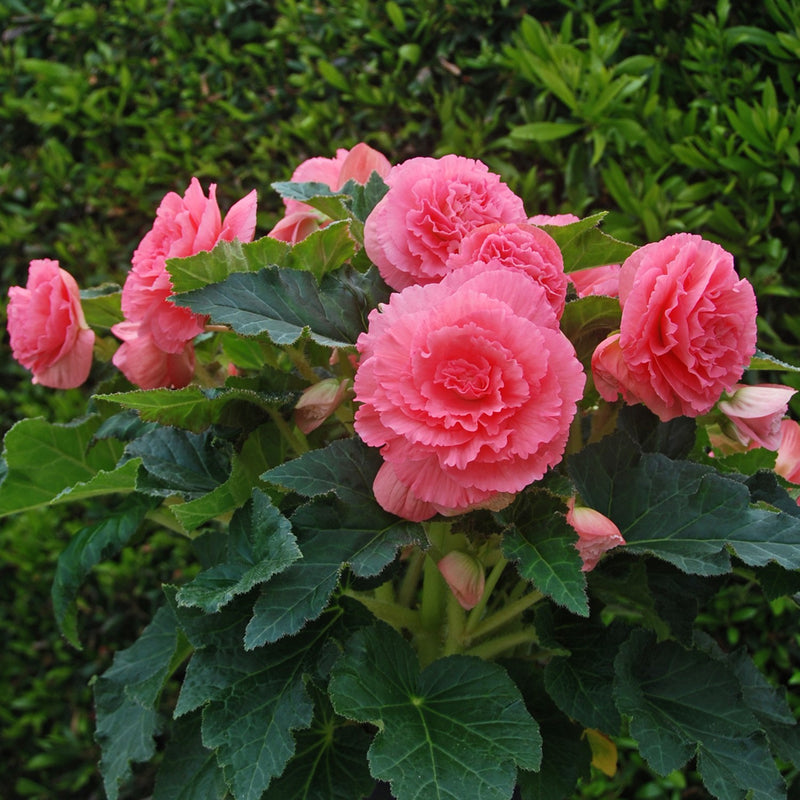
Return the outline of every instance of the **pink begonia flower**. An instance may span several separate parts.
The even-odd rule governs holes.
[[[495,222],[525,223],[527,219],[522,201],[482,162],[455,155],[448,155],[441,158],[415,157],[393,167],[385,178],[389,190],[366,219],[364,233],[364,244],[366,252],[390,287],[398,291],[410,285],[437,282],[449,272],[448,259],[459,250],[464,237],[482,225]]]
[[[544,225],[563,226],[580,221],[579,217],[570,213],[551,215],[543,214],[534,215],[528,218],[528,222],[539,226]]]
[[[755,351],[756,337],[756,303],[752,285],[735,274],[732,255],[718,245],[691,234],[679,233],[639,248],[623,263],[620,275],[620,300],[622,311],[620,333],[611,336],[597,348],[591,361],[596,387],[605,400],[614,401],[620,393],[627,404],[642,402],[664,422],[681,415],[695,417],[708,411],[725,391],[730,391],[740,378]]]
[[[772,384],[750,385],[736,384],[731,397],[726,397],[718,403],[718,407],[733,424],[736,436],[743,445],[750,445],[777,451],[781,441],[781,420],[787,414],[789,401],[797,390],[785,386]]]
[[[111,330],[123,342],[113,357],[113,363],[132,383],[143,389],[166,388],[181,388],[189,384],[194,374],[195,364],[194,348],[191,341],[186,342],[181,352],[177,353],[169,352],[158,346],[151,333],[142,328],[141,323],[123,322],[113,326]]]
[[[74,278],[59,266],[58,260],[38,259],[30,262],[26,287],[12,286],[8,290],[7,325],[13,357],[33,374],[32,382],[52,388],[65,389],[77,387],[86,381],[91,367],[95,334],[88,326],[81,306],[79,288]]]
[[[318,182],[324,184],[334,191],[342,188],[350,179],[365,185],[373,172],[377,172],[381,177],[385,177],[391,169],[391,164],[385,156],[365,143],[359,143],[350,150],[339,148],[334,158],[314,157],[303,162],[296,168],[291,177],[291,182]],[[315,231],[325,226],[330,220],[321,212],[306,203],[290,198],[284,198],[285,214],[267,236],[292,244],[299,242]]]
[[[485,587],[485,572],[482,564],[475,558],[468,553],[453,550],[443,556],[437,563],[437,567],[457,601],[466,610],[470,610],[476,606],[482,597]]]
[[[161,202],[152,228],[144,237],[133,255],[132,268],[126,279],[122,293],[122,308],[126,322],[111,328],[124,342],[111,360],[133,383],[150,388],[161,385],[181,386],[189,382],[191,375],[184,381],[189,363],[187,347],[192,348],[191,340],[204,330],[206,317],[171,303],[172,285],[166,266],[167,259],[188,256],[213,249],[220,241],[251,241],[255,232],[257,199],[255,189],[231,207],[223,221],[216,197],[216,184],[211,184],[206,198],[198,180],[193,177],[183,197],[170,191]],[[133,351],[150,354],[148,362],[153,368],[153,373],[143,373],[140,365],[135,365]],[[171,360],[161,356],[158,366],[154,357],[153,347],[178,358]],[[165,376],[173,376],[168,383],[158,384]],[[144,341],[137,346],[135,336],[144,336]],[[176,383],[174,378],[179,378],[184,383]]]
[[[420,521],[442,510],[452,513],[468,510],[504,494],[520,491],[560,461],[586,378],[571,343],[560,330],[543,288],[525,273],[508,269],[487,270],[476,264],[451,273],[439,283],[409,287],[390,296],[389,302],[370,313],[368,330],[359,337],[357,345],[361,358],[355,380],[356,400],[361,404],[355,415],[355,430],[368,445],[378,447],[388,467],[380,472],[373,487],[378,501],[387,511]]]
[[[606,516],[592,508],[575,506],[575,497],[568,500],[567,522],[574,528],[579,538],[575,545],[578,550],[583,562],[582,571],[587,572],[595,568],[601,557],[604,553],[613,548],[626,543],[617,526]]]
[[[295,424],[305,435],[319,427],[335,410],[345,398],[350,384],[349,380],[340,381],[336,378],[327,378],[308,387],[302,394],[295,406],[294,415]]]
[[[794,484],[800,484],[800,424],[790,419],[784,419],[781,423],[781,441],[777,451],[777,455],[775,467],[775,472]],[[800,497],[797,501],[800,505]]]
[[[485,269],[508,268],[524,271],[545,289],[547,298],[557,317],[561,318],[565,305],[568,279],[564,271],[562,254],[556,242],[538,226],[526,223],[489,223],[478,228],[466,235],[462,241],[459,250],[448,258],[446,265],[448,272],[473,264],[482,264]]]

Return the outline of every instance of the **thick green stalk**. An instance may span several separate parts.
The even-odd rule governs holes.
[[[470,612],[466,622],[465,633],[470,634],[479,623],[485,611],[487,603],[508,562],[502,555],[495,564],[490,573],[486,579],[483,593],[477,604]]]
[[[498,656],[522,644],[527,644],[534,643],[538,640],[535,630],[529,628],[512,632],[496,638],[488,640],[465,651],[464,654],[475,656],[487,660]]]
[[[423,634],[419,612],[402,607],[393,602],[377,599],[370,594],[345,587],[341,589],[341,594],[356,600],[366,607],[379,619],[387,623],[398,630],[406,630],[415,635]]]
[[[469,637],[471,641],[482,637],[502,627],[522,614],[525,610],[541,600],[544,595],[536,590],[520,598],[516,601],[502,607],[497,611],[484,619],[473,629]]]

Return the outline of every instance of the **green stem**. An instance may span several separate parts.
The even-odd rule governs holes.
[[[495,630],[502,627],[520,615],[528,608],[541,600],[544,596],[541,592],[534,590],[534,591],[505,606],[501,607],[498,611],[487,617],[473,629],[469,638],[472,640],[482,637]]]
[[[523,629],[492,639],[488,640],[465,651],[463,655],[471,655],[487,660],[495,657],[522,644],[535,643],[538,639],[535,631],[531,629]]]
[[[464,637],[463,637],[466,619],[465,612],[452,592],[448,592],[446,608],[447,614],[447,635],[445,641],[443,655],[449,655],[460,652],[463,646]]]
[[[426,555],[424,551],[415,547],[410,556],[407,563],[405,572],[397,594],[397,602],[401,605],[409,608],[413,606],[418,588]]]
[[[295,347],[289,346],[284,349],[293,365],[301,376],[312,384],[316,383],[320,381],[320,376],[316,374],[307,360],[304,352]]]
[[[355,599],[372,612],[375,616],[398,630],[405,629],[416,635],[422,633],[419,613],[413,610],[399,606],[395,603],[378,599],[367,593],[345,587],[341,589],[341,595]]]
[[[470,634],[481,620],[492,592],[500,578],[504,569],[508,562],[504,557],[500,556],[486,579],[484,591],[476,606],[470,612],[466,622],[465,633]]]
[[[297,455],[301,455],[309,450],[309,446],[302,433],[293,431],[291,427],[277,410],[266,405],[266,410],[272,420],[287,443]]]

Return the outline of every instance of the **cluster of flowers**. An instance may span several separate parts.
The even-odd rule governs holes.
[[[336,191],[351,179],[363,184],[376,171],[389,187],[364,224],[364,250],[393,292],[388,302],[370,312],[367,331],[358,338],[355,429],[365,443],[380,449],[384,462],[373,485],[376,498],[386,510],[415,521],[482,508],[499,509],[561,460],[587,377],[571,343],[560,327],[570,284],[578,297],[597,294],[620,298],[621,328],[598,346],[590,362],[593,382],[602,399],[644,404],[664,422],[680,415],[698,417],[717,407],[729,419],[730,427],[715,446],[765,447],[778,452],[777,472],[800,483],[800,425],[785,418],[792,389],[774,385],[746,386],[739,383],[756,346],[756,303],[752,286],[736,275],[732,256],[719,245],[685,232],[639,248],[624,263],[565,273],[561,250],[545,228],[576,222],[574,215],[528,217],[521,199],[481,162],[455,155],[413,158],[395,165],[362,143],[331,158],[311,158],[295,170],[293,182],[317,181]],[[168,302],[172,291],[166,260],[212,249],[219,241],[252,241],[256,217],[255,191],[236,203],[222,221],[213,184],[207,198],[194,178],[183,197],[171,192],[161,202],[154,225],[137,248],[121,295],[124,320],[111,329],[122,342],[112,362],[140,388],[185,387],[195,373],[194,338],[203,331],[207,319]],[[86,381],[91,364],[94,335],[85,322],[76,281],[53,260],[32,261],[27,288],[11,287],[7,322],[14,356],[43,385],[66,389]],[[593,567],[603,550],[623,542],[612,522],[593,511],[570,506],[569,520],[579,532],[586,570]],[[330,220],[310,206],[287,198],[284,216],[268,235],[295,244]],[[330,408],[345,397],[339,386],[331,396]],[[306,397],[298,405],[314,406]]]

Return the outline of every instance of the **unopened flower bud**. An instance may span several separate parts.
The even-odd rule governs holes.
[[[619,545],[624,545],[625,541],[616,525],[608,518],[596,510],[586,507],[575,507],[575,498],[570,498],[566,517],[567,521],[577,532],[579,539],[575,545],[578,550],[583,561],[582,571],[587,572],[594,569],[602,555],[607,551]]]
[[[349,386],[349,380],[341,381],[335,378],[328,378],[310,386],[302,394],[295,407],[294,419],[297,426],[304,434],[308,434],[322,424],[344,400]]]
[[[718,407],[733,424],[736,436],[742,444],[763,447],[777,452],[781,442],[781,420],[787,414],[789,401],[796,390],[786,386],[766,384],[752,386],[737,384],[732,395],[719,402]]]
[[[482,565],[476,558],[462,551],[451,551],[437,562],[437,566],[459,604],[466,610],[472,609],[479,601],[484,592],[485,584],[485,573]]]

